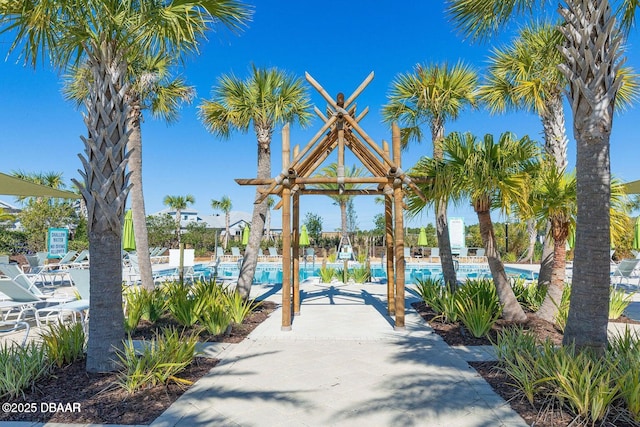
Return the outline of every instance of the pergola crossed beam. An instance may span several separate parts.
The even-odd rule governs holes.
[[[424,195],[412,180],[401,168],[401,150],[400,131],[396,123],[392,124],[392,153],[390,153],[388,143],[384,143],[382,148],[362,129],[359,123],[368,111],[368,107],[357,116],[354,101],[373,79],[373,71],[345,101],[343,93],[339,93],[335,101],[309,73],[305,73],[306,79],[328,103],[326,117],[317,107],[313,108],[324,124],[300,152],[296,148],[292,160],[290,152],[289,124],[285,125],[282,132],[282,172],[273,179],[236,179],[237,184],[267,186],[256,199],[255,204],[263,202],[270,193],[280,196],[281,200],[277,207],[282,207],[283,275],[282,298],[282,330],[291,330],[291,312],[297,315],[300,311],[298,230],[299,226],[299,197],[304,194],[332,195],[337,194],[362,195],[385,194],[385,211],[386,245],[388,286],[387,291],[389,315],[395,315],[395,329],[404,329],[404,284],[403,186],[408,186],[420,197],[424,199]],[[344,160],[345,147],[349,149],[371,174],[371,176],[345,177]],[[311,176],[336,149],[338,156],[338,172],[336,177]],[[345,184],[375,185],[367,188],[345,189]],[[337,189],[322,189],[313,186],[320,184],[334,184]]]

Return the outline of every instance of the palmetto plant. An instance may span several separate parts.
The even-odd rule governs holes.
[[[257,178],[266,179],[271,177],[271,139],[276,126],[297,121],[302,125],[307,124],[311,116],[309,96],[302,80],[276,68],[264,69],[253,66],[249,77],[243,80],[232,74],[220,77],[212,92],[212,97],[201,104],[199,114],[206,128],[215,135],[224,138],[230,137],[232,131],[248,132],[251,127],[255,132],[257,139]],[[243,297],[248,298],[257,263],[258,251],[264,230],[264,221],[267,211],[267,201],[255,205],[252,217],[250,235],[239,277],[237,289]],[[256,191],[256,197],[260,197],[259,186]]]
[[[384,106],[382,111],[385,122],[389,123],[397,121],[401,127],[402,142],[405,146],[412,140],[420,142],[423,136],[422,126],[426,125],[430,128],[434,159],[438,160],[442,159],[442,143],[445,133],[445,122],[455,120],[466,107],[476,107],[477,73],[461,61],[455,65],[443,64],[417,65],[412,73],[400,74],[394,81],[388,96],[389,102]],[[451,251],[448,228],[447,211],[448,195],[444,193],[435,199],[436,228],[444,279],[448,285],[454,287],[456,282],[456,276]]]
[[[48,59],[55,68],[65,71],[70,67],[85,64],[91,71],[91,78],[86,81],[89,88],[85,102],[87,135],[82,138],[84,145],[82,182],[76,182],[87,204],[89,241],[92,259],[99,260],[91,269],[92,300],[87,357],[87,371],[109,371],[115,369],[115,353],[122,345],[123,326],[122,299],[121,236],[125,205],[130,187],[126,170],[128,158],[129,121],[127,95],[129,88],[128,69],[131,58],[142,58],[157,53],[171,57],[196,50],[206,31],[214,24],[221,23],[232,29],[239,29],[250,16],[245,6],[234,0],[203,0],[172,2],[107,1],[89,0],[78,2],[63,0],[39,0],[30,2],[0,1],[0,31],[16,37],[9,49],[21,49],[25,60],[35,66],[39,59]]]

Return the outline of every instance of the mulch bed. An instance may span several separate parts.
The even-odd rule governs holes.
[[[75,423],[136,424],[149,424],[161,414],[189,388],[183,385],[171,384],[153,387],[131,394],[115,386],[118,373],[92,374],[86,372],[84,359],[67,366],[54,369],[50,378],[38,382],[35,389],[27,391],[22,398],[3,401],[3,410],[0,414],[0,421],[17,421]],[[270,302],[264,302],[245,319],[242,325],[234,325],[229,335],[211,336],[205,332],[199,335],[200,341],[235,343],[240,342],[275,310],[277,304]],[[188,368],[177,376],[182,379],[195,382],[210,371],[219,361],[215,359],[197,357]],[[154,336],[155,327],[141,322],[139,329],[132,334],[133,339],[148,339]],[[181,330],[183,329],[165,317],[159,326],[174,326]]]
[[[485,379],[497,394],[501,396],[530,426],[543,427],[566,427],[570,425],[579,425],[572,415],[561,407],[552,407],[544,402],[534,401],[534,406],[520,395],[517,388],[510,384],[511,380],[498,366],[498,362],[470,362],[469,364]],[[463,346],[490,345],[496,341],[497,335],[502,329],[513,325],[500,319],[489,333],[488,337],[476,338],[466,331],[463,325],[459,324],[446,323],[439,320],[436,313],[428,306],[422,302],[414,303],[413,307],[421,316],[447,344],[454,346]],[[552,323],[539,319],[532,313],[527,313],[528,320],[519,326],[535,335],[540,343],[549,338],[554,344],[561,345],[563,336]],[[606,421],[599,425],[603,427],[638,427],[638,424],[625,419],[615,419],[615,414],[611,414],[612,421]],[[627,323],[640,324],[634,320],[624,316],[614,321],[618,323]]]

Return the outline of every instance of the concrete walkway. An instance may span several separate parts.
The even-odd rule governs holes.
[[[302,298],[301,315],[295,317],[291,331],[281,331],[281,309],[277,310],[242,343],[226,346],[218,355],[222,362],[191,388],[151,425],[159,427],[188,426],[453,426],[527,426],[524,422],[461,357],[465,350],[454,350],[441,340],[410,306],[413,299],[407,294],[406,331],[394,331],[392,319],[386,315],[386,286],[378,284],[323,285],[308,282],[301,284]],[[276,302],[282,301],[279,287],[256,287],[253,292]]]

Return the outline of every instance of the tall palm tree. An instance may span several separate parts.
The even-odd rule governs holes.
[[[252,126],[257,138],[257,178],[266,179],[271,177],[271,139],[276,126],[297,121],[302,125],[306,125],[311,117],[309,96],[302,80],[276,68],[264,69],[252,66],[250,75],[245,81],[232,74],[221,76],[213,90],[212,99],[203,101],[200,107],[200,118],[209,131],[222,138],[229,138],[233,130],[247,132]],[[242,297],[248,298],[255,273],[259,246],[263,235],[267,204],[266,200],[261,203],[254,205],[249,242],[246,249],[244,261],[241,268],[237,288]],[[256,198],[260,195],[260,186],[256,190]]]
[[[608,321],[610,228],[609,207],[611,182],[610,171],[610,142],[615,100],[623,81],[619,72],[623,54],[622,45],[624,34],[616,22],[609,0],[565,0],[559,12],[564,22],[560,29],[565,39],[560,48],[563,58],[560,68],[569,84],[568,95],[574,118],[573,126],[577,147],[576,175],[578,208],[574,257],[574,274],[572,282],[570,308],[563,340],[565,344],[573,343],[580,349],[591,349],[603,354],[607,344],[607,325]],[[449,0],[449,11],[455,23],[466,35],[476,39],[486,38],[503,26],[512,16],[531,12],[536,6],[543,7],[549,3],[524,0]],[[622,7],[622,21],[629,29],[638,6],[636,1],[624,0]]]
[[[215,210],[222,211],[225,215],[225,229],[224,248],[226,249],[228,245],[228,240],[230,233],[230,212],[233,206],[230,198],[226,194],[219,200],[211,200],[211,207]]]
[[[176,237],[178,245],[180,247],[181,239],[181,217],[182,211],[188,207],[188,205],[195,203],[195,199],[193,195],[189,194],[185,196],[176,196],[166,195],[163,201],[163,204],[175,210]]]
[[[499,298],[503,306],[503,317],[509,321],[521,322],[526,320],[526,315],[516,299],[507,277],[498,251],[490,212],[492,208],[498,208],[508,215],[511,206],[526,198],[531,172],[535,170],[538,152],[536,144],[527,137],[518,139],[511,133],[505,132],[495,141],[492,135],[488,134],[480,142],[471,134],[452,133],[446,137],[443,145],[444,151],[444,161],[457,177],[460,193],[469,198],[478,218],[479,226],[489,265]]]
[[[477,73],[461,62],[453,66],[445,65],[417,65],[413,73],[401,74],[395,80],[388,96],[389,102],[383,108],[383,120],[388,123],[395,121],[399,122],[402,129],[402,142],[405,146],[412,140],[421,142],[423,134],[421,126],[425,124],[430,128],[434,159],[442,159],[442,143],[445,133],[445,123],[450,120],[455,120],[466,107],[476,107]],[[445,283],[455,287],[456,279],[448,228],[447,209],[447,197],[435,201],[436,226],[439,249]]]
[[[130,194],[135,239],[138,257],[141,285],[149,290],[154,288],[146,221],[146,211],[144,201],[142,173],[142,137],[141,126],[144,110],[150,110],[152,115],[171,123],[177,121],[180,102],[190,102],[195,94],[194,87],[188,86],[182,78],[173,78],[170,73],[171,67],[175,65],[175,61],[165,55],[156,53],[150,56],[130,59],[127,78],[129,85],[125,100],[130,105],[128,121],[130,132],[127,147],[129,158],[128,166],[131,186]],[[74,68],[67,78],[64,90],[65,97],[81,105],[89,95],[86,80],[91,78],[91,70],[85,66]]]
[[[355,196],[346,194],[337,194],[329,196],[340,209],[341,217],[341,230],[342,242],[348,241],[348,233],[349,231],[347,210],[348,204],[352,201]],[[335,178],[338,177],[338,164],[334,162],[323,168],[320,171],[316,176]],[[360,177],[364,175],[364,168],[359,168],[354,165],[350,168],[345,168],[345,177]],[[316,184],[315,186],[319,188],[331,190],[338,190],[338,184]],[[341,187],[345,190],[356,189],[360,187],[360,184],[346,183]]]
[[[235,0],[200,0],[173,2],[141,2],[132,0],[114,1],[88,0],[81,2],[61,0],[36,0],[27,3],[12,1],[0,2],[0,32],[16,37],[9,50],[22,48],[24,60],[35,66],[38,60],[47,57],[56,69],[64,71],[69,67],[84,63],[92,70],[92,78],[87,81],[90,97],[85,101],[87,136],[82,138],[86,152],[81,158],[84,168],[82,183],[77,182],[87,203],[89,244],[93,260],[91,271],[91,306],[92,320],[89,325],[89,337],[87,355],[87,370],[93,372],[116,370],[116,351],[122,347],[123,325],[122,299],[121,236],[127,195],[130,187],[126,173],[128,133],[128,105],[125,98],[128,90],[127,72],[129,57],[143,57],[152,51],[172,56],[185,52],[194,52],[210,26],[220,23],[232,29],[239,29],[251,15],[245,5]]]

